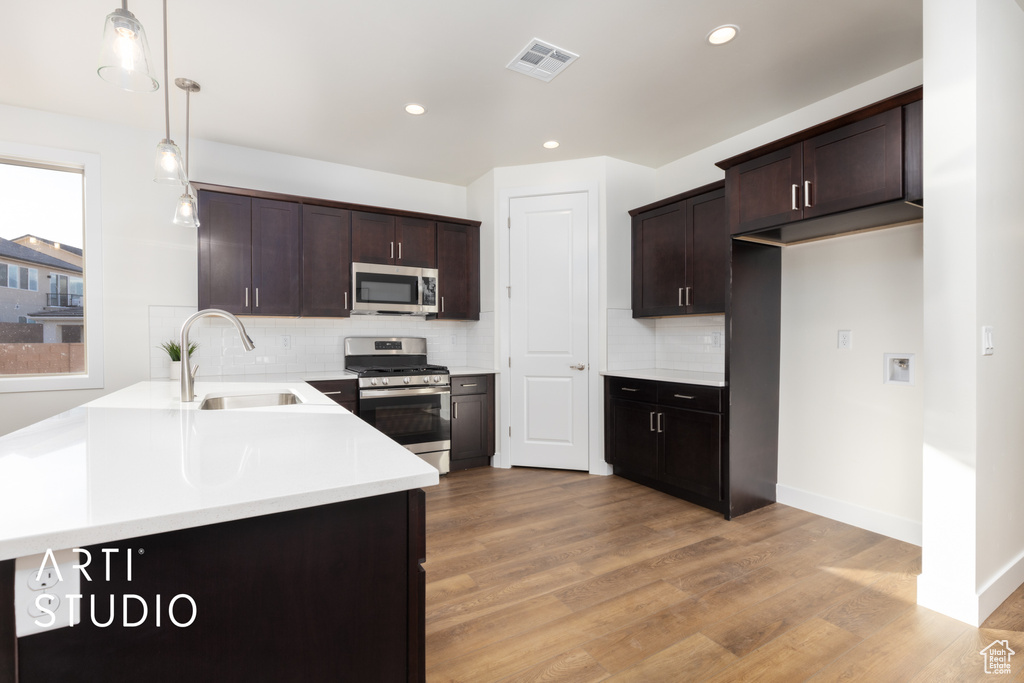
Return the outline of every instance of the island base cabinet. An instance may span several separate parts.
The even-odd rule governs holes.
[[[0,643],[0,662],[16,661],[19,683],[146,681],[152,683],[191,681],[424,681],[424,585],[425,527],[423,491],[413,490],[205,526],[88,547],[93,557],[91,581],[82,580],[82,623],[17,639],[12,653],[10,638]],[[174,625],[168,603],[178,595],[188,595],[195,604],[195,620],[186,626]],[[194,615],[188,600],[178,599],[172,614],[182,624]],[[0,604],[5,620],[13,606],[10,581],[0,587]],[[109,580],[104,574],[104,549],[113,550]],[[127,555],[132,556],[130,581],[127,572]],[[113,622],[104,628],[94,625],[112,618]]]

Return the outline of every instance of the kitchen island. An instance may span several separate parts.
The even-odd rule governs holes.
[[[437,471],[304,383],[196,383],[196,402],[181,405],[176,383],[146,381],[0,438],[0,680],[38,681],[323,680],[423,680],[423,488],[438,483]],[[28,607],[14,602],[14,557],[82,547],[92,554],[91,580],[80,580],[80,622],[17,638],[15,613]],[[292,392],[301,404],[208,412],[196,409],[205,396]],[[186,594],[195,606],[179,599],[176,616],[167,609],[170,599]]]

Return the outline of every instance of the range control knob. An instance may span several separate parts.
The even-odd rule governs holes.
[[[435,375],[433,378],[433,380],[435,383],[439,383],[440,381],[440,377]]]
[[[370,385],[375,385],[378,383],[376,378],[371,378],[370,383],[372,384]]]
[[[382,380],[382,384],[384,385],[388,385],[389,383],[389,379],[387,378],[383,378]]]
[[[403,380],[405,384],[409,384],[411,380],[409,377],[405,377]]]
[[[429,383],[430,381],[430,380],[429,376],[424,376],[423,378],[423,382],[425,383]]]

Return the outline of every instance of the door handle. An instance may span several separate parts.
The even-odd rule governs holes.
[[[586,364],[581,362],[575,365],[570,365],[569,367],[576,370],[583,371],[586,369]]]
[[[811,181],[808,180],[804,182],[804,207],[809,209],[812,205],[810,199],[811,185]]]

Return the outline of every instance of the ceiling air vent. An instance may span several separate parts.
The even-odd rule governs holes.
[[[539,39],[532,39],[507,66],[508,69],[533,77],[546,82],[550,81],[580,56]]]

